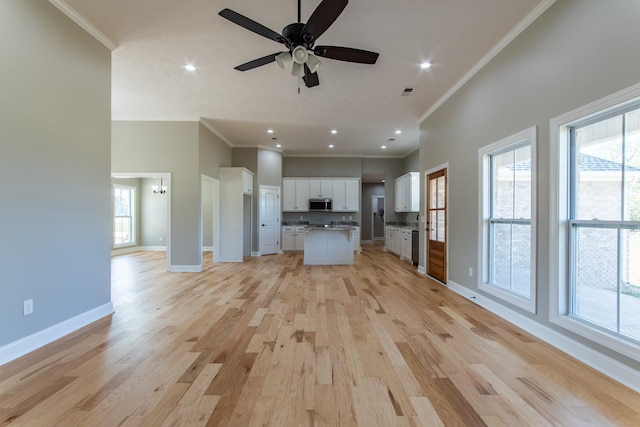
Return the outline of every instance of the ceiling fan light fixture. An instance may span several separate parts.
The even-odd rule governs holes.
[[[294,76],[299,77],[305,76],[304,75],[304,66],[294,61],[292,64],[291,74]]]
[[[321,61],[314,55],[309,53],[308,58],[306,63],[311,73],[315,73],[321,65]]]
[[[309,54],[307,50],[304,46],[299,45],[294,48],[291,55],[292,55],[293,59],[294,62],[301,65],[307,62],[308,58],[309,58]]]
[[[276,56],[276,62],[279,67],[284,70],[285,69],[292,63],[292,57],[290,53],[288,52],[283,52]]]

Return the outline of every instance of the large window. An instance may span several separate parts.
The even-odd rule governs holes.
[[[557,193],[552,195],[551,206],[552,215],[550,257],[550,281],[552,293],[551,320],[552,321],[640,361],[640,97],[640,85],[553,119],[551,123],[552,139],[551,186]]]
[[[121,185],[114,185],[113,190],[114,223],[113,230],[113,246],[116,247],[135,245],[134,221],[135,188]]]
[[[620,335],[640,340],[640,108],[636,105],[627,107],[619,111],[609,112],[569,127],[570,165],[570,228],[570,314]]]
[[[535,313],[535,202],[535,128],[531,128],[490,145],[479,150],[482,189],[481,212],[481,252],[482,279],[479,288],[530,311]]]

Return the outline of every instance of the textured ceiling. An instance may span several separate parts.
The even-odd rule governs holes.
[[[309,88],[274,63],[244,72],[234,70],[235,66],[283,49],[282,45],[251,32],[219,16],[220,9],[229,8],[281,33],[283,27],[297,20],[297,2],[293,0],[135,0],[50,0],[95,34],[101,34],[104,42],[113,48],[112,116],[114,120],[201,120],[231,145],[275,148],[275,137],[285,155],[322,155],[403,157],[419,147],[419,120],[491,51],[552,1],[526,0],[352,0],[334,23],[318,40],[317,44],[353,47],[377,52],[381,55],[374,66],[323,59],[318,73],[320,86]],[[320,0],[302,0],[302,21],[306,22]],[[405,88],[416,88],[411,97],[400,96]],[[194,73],[183,69],[188,62],[198,67]],[[421,71],[419,64],[429,60],[433,66]]]

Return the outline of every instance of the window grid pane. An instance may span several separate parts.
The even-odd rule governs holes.
[[[489,155],[490,175],[490,185],[489,252],[489,285],[526,299],[531,299],[531,205],[531,145],[519,143],[516,148]]]
[[[121,186],[115,186],[113,190],[114,198],[114,215],[113,238],[113,242],[114,246],[129,244],[135,243],[133,232],[133,211],[134,189]]]
[[[614,334],[640,340],[640,262],[640,233],[629,221],[640,221],[640,109],[636,109],[604,118],[573,129],[571,148],[574,160],[572,171],[574,186],[571,195],[573,218],[573,232],[570,313],[574,316],[606,329]]]
[[[436,207],[439,209],[444,209],[445,207],[445,177],[443,176],[438,178],[437,179],[437,203]]]

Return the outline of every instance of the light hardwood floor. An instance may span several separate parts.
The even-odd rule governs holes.
[[[206,254],[203,273],[165,273],[165,253],[141,252],[112,258],[114,315],[0,368],[0,425],[23,426],[227,426],[309,426],[313,425],[358,426],[537,426],[640,426],[640,395],[615,382],[419,274],[410,265],[374,246],[366,245],[353,266],[305,267],[301,253],[250,258],[244,263],[213,264]]]

